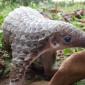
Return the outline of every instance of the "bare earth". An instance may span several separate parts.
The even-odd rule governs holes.
[[[35,81],[31,82],[31,81],[28,82],[24,85],[48,85],[49,82],[47,81],[42,80],[40,81]],[[9,85],[7,84],[8,80],[9,79],[5,79],[0,81],[0,85]]]

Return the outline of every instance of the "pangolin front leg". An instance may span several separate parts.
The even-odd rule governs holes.
[[[45,78],[48,80],[52,78],[53,74],[57,71],[57,69],[53,70],[55,69],[52,69],[54,62],[55,64],[56,56],[56,52],[47,52],[45,53],[40,57],[42,65],[43,65]]]

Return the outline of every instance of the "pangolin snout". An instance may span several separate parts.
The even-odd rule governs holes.
[[[75,47],[81,47],[85,48],[85,32],[83,32],[79,38],[77,38],[79,39],[75,41]]]

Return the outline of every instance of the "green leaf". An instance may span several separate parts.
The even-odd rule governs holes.
[[[72,49],[66,48],[68,49],[64,49],[64,55],[68,56],[72,54],[73,54],[74,50],[73,52],[73,49]]]

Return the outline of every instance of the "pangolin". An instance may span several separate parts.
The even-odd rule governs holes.
[[[38,11],[29,7],[21,7],[17,8],[13,11],[9,13],[7,17],[5,19],[3,24],[4,40],[4,41],[6,48],[8,48],[10,47],[12,51],[12,67],[10,81],[10,85],[13,85],[14,82],[17,85],[24,85],[22,84],[21,84],[23,77],[24,79],[26,69],[31,65],[33,61],[34,61],[39,57],[41,56],[41,62],[43,63],[44,71],[45,69],[45,74],[47,75],[51,74],[52,69],[52,65],[55,60],[56,49],[57,50],[72,47],[85,47],[85,34],[84,32],[77,29],[75,29],[75,28],[72,24],[64,22],[65,21],[60,21],[47,19]]]

